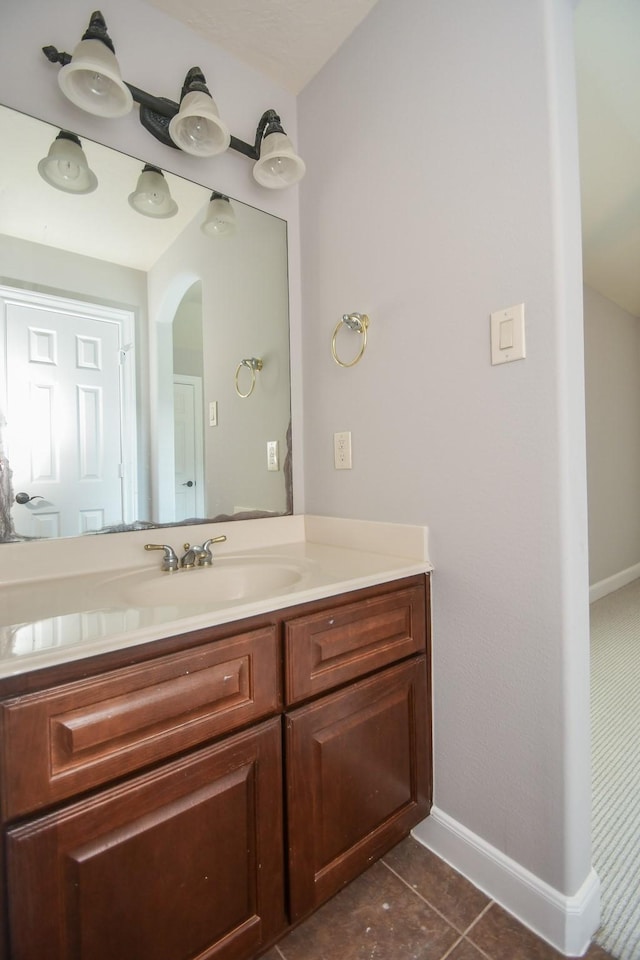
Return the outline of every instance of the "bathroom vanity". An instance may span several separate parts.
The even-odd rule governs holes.
[[[170,960],[254,958],[366,868],[430,812],[431,793],[429,565],[425,558],[376,555],[365,535],[367,550],[324,544],[270,547],[270,558],[304,552],[308,580],[252,603],[212,603],[209,616],[199,609],[164,625],[155,640],[143,631],[128,644],[122,635],[88,655],[81,646],[34,668],[6,671],[0,682],[0,760],[6,960]],[[329,560],[340,571],[334,584],[326,574]],[[359,569],[359,576],[345,577],[346,568]]]

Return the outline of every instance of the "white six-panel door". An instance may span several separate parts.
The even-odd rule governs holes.
[[[25,504],[14,503],[13,516],[17,534],[44,537],[75,535],[124,522],[123,501],[123,451],[121,433],[121,324],[102,317],[67,312],[52,298],[35,297],[35,303],[29,303],[27,298],[4,298],[6,408],[8,457],[13,474],[13,494],[27,494],[34,499]]]

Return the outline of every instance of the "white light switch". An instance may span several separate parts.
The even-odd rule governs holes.
[[[209,406],[209,426],[214,427],[218,425],[218,420],[217,401],[210,401]]]
[[[520,359],[524,359],[526,355],[525,348],[524,303],[491,313],[491,361],[493,365],[505,363]]]

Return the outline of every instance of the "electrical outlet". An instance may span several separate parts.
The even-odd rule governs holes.
[[[268,471],[279,471],[279,460],[278,441],[267,441],[267,467]]]
[[[334,433],[334,461],[335,469],[352,469],[351,431]]]

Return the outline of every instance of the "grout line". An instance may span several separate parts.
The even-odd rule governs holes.
[[[461,938],[466,937],[468,933],[490,908],[495,903],[491,899],[475,918],[465,929],[461,929],[453,923],[451,919],[444,914],[441,910],[425,897],[399,873],[398,873],[383,860],[381,860],[384,866],[395,876],[415,895],[420,899],[432,910],[445,921],[454,930],[459,933]]]
[[[447,950],[442,956],[439,960],[446,960],[446,958],[450,957],[453,951],[463,942],[464,938],[463,936],[459,936],[453,944]]]
[[[469,933],[495,904],[495,901],[490,901],[475,919],[467,928],[464,932],[464,938],[469,939],[468,936]],[[492,960],[492,958],[473,940],[468,940],[479,953],[488,960]]]
[[[275,949],[281,960],[286,960],[285,956],[282,952],[277,944],[276,943],[275,948]]]

